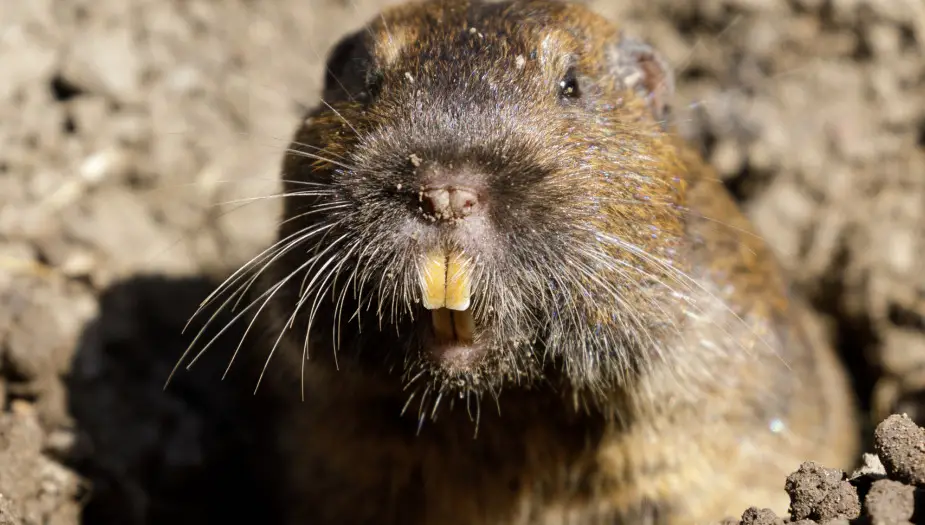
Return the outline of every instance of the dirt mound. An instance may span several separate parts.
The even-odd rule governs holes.
[[[841,470],[824,468],[812,462],[805,463],[786,480],[786,489],[791,499],[789,520],[781,519],[769,509],[750,508],[743,513],[741,520],[727,519],[725,525],[738,525],[829,524],[899,525],[925,522],[925,429],[918,426],[906,415],[891,415],[877,427],[874,434],[876,455],[866,453],[864,466],[853,473],[849,479]]]
[[[250,432],[266,414],[249,376],[221,378],[231,353],[213,350],[165,391],[164,380],[189,340],[179,332],[219,276],[255,255],[271,238],[279,199],[240,200],[276,194],[280,156],[305,106],[317,104],[326,53],[340,36],[358,27],[384,4],[376,0],[161,1],[88,0],[6,2],[0,14],[0,263],[0,478],[0,523],[194,523],[255,516],[266,522],[265,488],[251,460],[259,448]],[[594,0],[594,7],[660,47],[680,74],[675,116],[683,132],[702,147],[814,306],[853,371],[859,397],[874,422],[901,411],[922,424],[925,413],[925,275],[919,263],[925,247],[925,8],[918,0],[838,0]],[[882,482],[858,497],[865,509],[906,509],[909,494]],[[903,451],[879,452],[903,465]]]

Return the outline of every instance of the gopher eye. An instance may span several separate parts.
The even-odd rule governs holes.
[[[580,97],[580,93],[577,76],[577,73],[574,67],[570,67],[559,83],[559,97],[565,99],[576,99]]]
[[[381,91],[384,76],[381,70],[377,68],[373,68],[367,71],[365,78],[364,94],[367,99],[374,99],[378,97]]]

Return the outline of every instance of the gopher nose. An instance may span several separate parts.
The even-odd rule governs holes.
[[[440,186],[438,187],[425,187],[420,194],[422,209],[426,215],[438,221],[452,221],[464,219],[477,212],[480,206],[478,194],[473,188],[458,186]]]

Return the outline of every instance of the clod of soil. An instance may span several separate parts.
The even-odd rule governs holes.
[[[872,480],[885,478],[887,475],[885,468],[877,455],[869,453],[864,453],[862,456],[862,464],[859,468],[855,470],[851,476],[852,480],[862,477],[866,477],[872,479]]]
[[[887,472],[892,479],[919,486],[925,486],[925,429],[920,428],[909,418],[905,415],[892,415],[881,423],[874,432],[874,446]]]
[[[874,482],[865,499],[865,508],[867,516],[871,517],[875,523],[897,523],[906,522],[911,519],[915,510],[915,488],[893,480],[885,479]]]
[[[837,469],[827,469],[813,462],[806,462],[787,478],[785,487],[791,499],[790,513],[792,519],[810,519],[827,521],[839,518],[855,518],[859,516],[861,507],[856,488],[850,484],[844,472]]]
[[[770,509],[765,508],[763,509],[753,507],[748,509],[744,512],[740,523],[743,525],[783,525],[784,521],[780,518]]]
[[[875,432],[876,449],[901,458],[902,468],[884,467],[888,462],[883,455],[863,454],[863,465],[848,478],[839,469],[828,469],[813,462],[805,462],[786,479],[785,487],[791,499],[791,516],[787,520],[778,518],[768,509],[749,508],[743,514],[741,520],[727,519],[720,525],[768,525],[775,524],[808,525],[904,525],[914,523],[925,523],[925,489],[908,482],[912,477],[908,472],[910,449],[919,450],[924,429],[916,425],[906,416],[894,415],[881,422]]]

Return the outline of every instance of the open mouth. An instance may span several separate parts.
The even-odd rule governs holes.
[[[438,345],[445,346],[471,345],[474,341],[475,325],[471,309],[471,261],[459,252],[434,251],[428,254],[425,258],[421,273],[421,284],[424,307],[431,311],[433,333]]]

